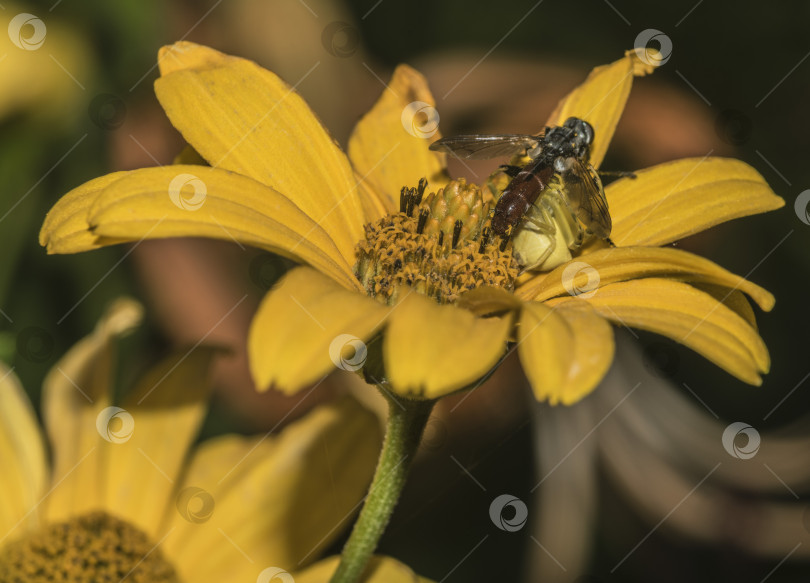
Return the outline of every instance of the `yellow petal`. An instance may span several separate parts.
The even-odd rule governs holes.
[[[64,254],[81,252],[98,248],[103,246],[97,242],[97,237],[90,231],[87,221],[87,211],[95,199],[102,190],[114,182],[127,175],[129,172],[115,172],[110,174],[91,180],[65,194],[51,209],[46,216],[39,237],[39,243],[47,248],[47,252]]]
[[[337,402],[317,409],[288,427],[278,436],[223,436],[205,442],[194,455],[167,525],[166,552],[177,566],[183,581],[233,581],[232,570],[254,569],[251,581],[258,580],[259,572],[271,566],[290,571],[311,562],[350,525],[370,482],[381,442],[381,433],[376,417],[349,396]]]
[[[423,76],[408,65],[398,65],[389,84],[374,106],[357,124],[349,140],[348,153],[354,167],[372,189],[378,193],[389,212],[396,212],[399,208],[400,191],[403,186],[415,187],[421,177],[429,180],[429,191],[434,191],[448,182],[445,172],[446,155],[428,150],[430,143],[442,136],[435,130],[438,120],[435,108],[435,101]]]
[[[7,120],[17,119],[44,125],[52,135],[75,130],[76,115],[89,108],[90,118],[99,124],[107,120],[97,111],[104,106],[98,104],[76,80],[86,81],[97,77],[98,52],[93,49],[91,38],[64,19],[55,19],[24,2],[1,2],[0,28],[4,33],[0,43],[1,66],[0,75],[0,119]],[[10,139],[11,133],[8,128],[4,132],[6,139]],[[29,14],[28,9],[37,12],[36,16]]]
[[[721,158],[690,158],[667,163],[638,171],[635,178],[621,178],[605,188],[613,223],[612,239],[619,245],[663,245],[732,219],[776,209],[784,206],[784,201],[774,193],[759,173],[747,164],[738,160]]]
[[[597,168],[601,164],[625,106],[635,76],[643,76],[652,72],[655,66],[642,60],[635,51],[628,51],[623,58],[610,64],[598,67],[593,70],[583,84],[576,88],[560,102],[548,120],[547,125],[552,126],[562,125],[567,118],[574,116],[588,121],[594,127],[594,141],[591,147],[590,161]]]
[[[698,289],[707,293],[736,313],[742,317],[754,330],[758,330],[756,319],[753,309],[744,294],[737,290],[729,290],[725,287],[716,285],[699,283],[692,283],[692,285]]]
[[[599,289],[595,295],[587,299],[600,315],[618,324],[647,330],[664,335],[691,348],[744,382],[754,385],[761,384],[760,374],[769,371],[770,360],[766,346],[755,330],[739,315],[709,295],[687,284],[664,279],[651,278],[611,284]],[[552,304],[560,300],[552,300]]]
[[[573,348],[575,340],[572,332],[566,325],[564,319],[547,306],[536,302],[528,302],[521,313],[518,329],[518,350],[524,370],[530,382],[536,397],[539,401],[554,398],[555,402],[559,399],[559,388],[566,383],[568,372],[573,362]]]
[[[45,492],[48,474],[44,442],[37,418],[28,398],[13,370],[0,363],[0,458],[2,462],[2,476],[0,480],[0,547],[6,542],[16,539],[35,529],[39,522],[38,505]]]
[[[683,250],[668,248],[642,247],[620,247],[599,250],[579,257],[576,262],[583,264],[572,270],[573,263],[565,264],[554,269],[545,276],[521,287],[518,294],[522,298],[544,301],[553,297],[569,295],[569,290],[583,289],[594,270],[599,277],[599,286],[626,280],[653,277],[667,277],[678,280],[719,285],[732,290],[739,289],[753,298],[763,310],[770,311],[774,304],[774,297],[766,290],[749,281],[726,270],[709,260]]]
[[[132,425],[126,428],[126,435],[117,442],[104,444],[106,460],[103,481],[105,506],[121,518],[137,526],[151,537],[156,538],[167,508],[172,509],[174,504],[172,495],[188,450],[195,439],[200,425],[207,410],[210,386],[207,376],[209,365],[214,349],[207,347],[199,347],[189,352],[185,350],[169,357],[149,371],[121,406],[131,418]]]
[[[500,287],[481,286],[463,293],[460,297],[456,305],[478,316],[483,316],[495,314],[501,312],[522,309],[523,303],[515,295]]]
[[[207,163],[194,148],[187,144],[175,157],[172,163],[176,165],[207,165]]]
[[[377,555],[372,557],[366,570],[363,575],[362,583],[431,583],[431,580],[416,575],[410,568],[391,557]],[[324,559],[304,570],[295,574],[295,583],[328,583],[338,566],[340,557],[336,556]]]
[[[212,166],[240,173],[283,193],[335,240],[340,252],[347,263],[353,263],[355,243],[363,236],[363,215],[353,172],[348,160],[307,105],[294,90],[272,73],[245,59],[227,56],[212,49],[187,42],[180,42],[160,50],[161,76],[155,83],[156,94],[170,120],[183,136]]]
[[[114,368],[115,347],[112,341],[132,330],[141,321],[142,307],[132,300],[120,299],[111,306],[92,334],[77,343],[56,365],[45,378],[43,385],[42,407],[45,426],[52,447],[54,488],[46,500],[48,521],[57,521],[94,509],[103,508],[103,478],[106,466],[105,449],[103,445],[108,444],[99,432],[98,421],[100,415],[109,420],[115,412],[105,411],[110,405]],[[111,426],[114,432],[121,427]]]
[[[172,73],[188,70],[201,70],[217,69],[242,60],[242,58],[230,56],[205,46],[186,41],[180,41],[173,44],[161,47],[158,54],[158,64],[160,75],[164,77]]]
[[[348,266],[327,234],[285,196],[247,177],[227,171],[201,166],[174,165],[133,171],[108,185],[95,195],[87,220],[97,238],[93,246],[150,238],[205,236],[262,248],[309,263],[348,287],[360,287]],[[60,240],[63,228],[57,225],[54,230],[43,231],[45,237]],[[70,209],[61,207],[61,200],[52,211],[62,215]]]
[[[360,176],[356,174],[358,182],[358,191],[360,198],[366,223],[371,223],[375,222],[390,212],[386,205],[386,201],[382,199],[374,189],[366,182],[361,180]]]
[[[570,405],[580,400],[592,391],[605,375],[613,360],[614,348],[613,332],[609,323],[582,300],[572,299],[550,308],[537,302],[527,302],[522,310],[518,335],[518,349],[522,365],[538,400],[547,400],[553,405],[560,403]]]
[[[276,287],[265,296],[251,324],[248,341],[248,355],[253,378],[260,391],[272,386],[287,393],[293,393],[320,379],[337,367],[347,370],[359,370],[365,359],[365,344],[384,324],[390,308],[360,293],[346,290],[321,274],[309,268],[297,268],[287,274]]]
[[[513,318],[479,318],[467,311],[452,305],[439,305],[435,301],[412,291],[404,297],[391,313],[383,344],[385,367],[392,390],[403,396],[433,399],[463,388],[477,381],[490,371],[504,355]]]

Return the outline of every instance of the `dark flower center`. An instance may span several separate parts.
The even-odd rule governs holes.
[[[129,583],[178,583],[179,579],[172,566],[146,534],[131,524],[101,511],[97,511],[72,518],[65,522],[49,524],[44,529],[25,538],[11,543],[0,549],[0,581],[7,583],[31,583],[60,581],[81,583],[118,582],[125,580]]]

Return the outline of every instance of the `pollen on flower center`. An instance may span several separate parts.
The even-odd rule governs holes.
[[[104,512],[98,511],[75,517],[65,522],[50,524],[37,533],[5,546],[0,552],[0,581],[11,583],[65,581],[78,582],[121,581],[151,583],[175,583],[179,581],[174,569],[147,535],[134,526]]]
[[[519,268],[508,248],[502,252],[500,238],[490,237],[489,218],[491,201],[485,201],[480,188],[461,179],[452,181],[443,188],[424,196],[427,182],[423,177],[417,188],[403,187],[400,200],[400,211],[365,226],[366,238],[358,245],[355,274],[369,295],[389,304],[395,303],[399,285],[406,285],[442,303],[454,303],[463,292],[485,285],[500,287],[512,291]]]

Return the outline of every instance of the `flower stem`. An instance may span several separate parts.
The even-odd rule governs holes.
[[[389,412],[385,438],[373,479],[362,509],[342,553],[340,564],[329,583],[354,583],[358,581],[372,555],[397,503],[435,401],[431,400],[410,400],[394,398],[383,391],[389,402]]]

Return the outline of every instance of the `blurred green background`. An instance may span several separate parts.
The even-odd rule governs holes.
[[[645,29],[659,29],[672,40],[672,57],[653,77],[636,82],[635,120],[626,115],[604,167],[624,171],[682,156],[731,155],[756,167],[787,205],[765,216],[737,220],[680,244],[773,291],[778,301],[772,314],[757,314],[760,331],[772,354],[772,371],[759,389],[744,385],[678,345],[647,334],[640,339],[650,364],[680,385],[684,382],[724,420],[746,419],[762,431],[806,420],[810,402],[807,386],[810,313],[806,306],[810,240],[807,209],[794,213],[794,200],[810,186],[808,130],[810,126],[810,39],[806,32],[810,6],[805,2],[734,4],[698,1],[663,5],[639,2],[532,2],[490,3],[369,0],[198,1],[55,1],[3,4],[4,29],[15,13],[32,13],[47,25],[47,37],[33,62],[4,37],[0,54],[0,225],[0,356],[13,366],[36,402],[43,376],[71,344],[90,331],[107,303],[120,294],[134,295],[149,304],[156,301],[122,246],[74,256],[47,256],[36,240],[48,207],[71,188],[112,170],[169,162],[181,143],[162,124],[151,122],[158,108],[151,90],[157,48],[182,37],[255,59],[295,85],[317,61],[319,68],[297,87],[343,145],[354,122],[374,102],[395,64],[406,61],[425,71],[434,87],[444,135],[462,132],[536,132],[556,102],[595,66],[618,59]],[[761,581],[779,561],[748,556],[734,549],[704,546],[656,532],[620,572],[609,574],[617,559],[610,541],[634,531],[640,521],[626,500],[605,481],[594,556],[584,581]],[[439,488],[418,488],[430,479],[418,468],[415,489],[407,496],[381,549],[408,562],[420,573],[439,580],[492,528],[486,512],[491,496],[460,476]],[[527,413],[522,411],[488,440],[469,440],[463,454],[479,480],[495,491],[527,492],[536,481]],[[527,536],[499,532],[448,576],[447,581],[517,580],[529,553],[537,551]],[[145,330],[125,342],[125,380],[177,338],[153,316]],[[236,265],[238,285],[248,289],[254,303],[287,266],[286,262],[253,252]],[[226,399],[207,424],[206,433],[241,428]],[[767,579],[772,582],[805,580],[810,574],[806,562],[788,561]],[[132,126],[155,137],[150,144]]]

